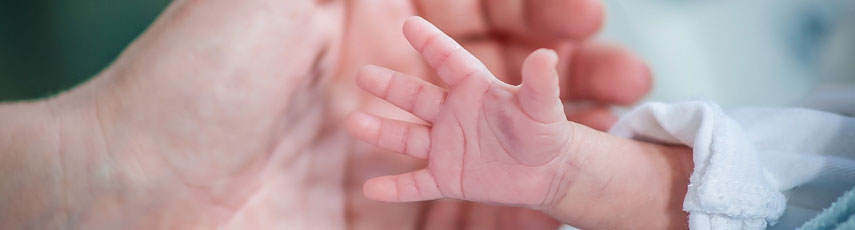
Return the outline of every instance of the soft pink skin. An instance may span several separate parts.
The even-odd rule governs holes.
[[[357,84],[366,91],[416,116],[422,122],[410,122],[380,117],[357,111],[348,118],[348,127],[352,134],[371,144],[416,158],[427,159],[427,167],[399,175],[376,177],[366,182],[363,189],[366,197],[382,201],[401,202],[451,198],[484,203],[526,207],[541,211],[562,222],[587,229],[681,229],[686,228],[686,213],[682,211],[682,200],[692,167],[690,149],[679,146],[668,146],[623,139],[567,121],[561,101],[556,67],[557,55],[548,49],[537,50],[526,58],[521,68],[522,84],[518,86],[509,85],[497,79],[480,61],[434,26],[421,18],[412,17],[404,25],[404,35],[448,87],[444,89],[413,76],[376,66],[365,66],[357,77]],[[439,219],[438,226],[431,222],[424,227],[452,228],[460,209],[444,201],[434,205],[436,212],[431,211],[428,221]],[[555,228],[549,222],[517,210],[517,219],[492,226],[499,228]]]
[[[379,67],[366,67],[357,78],[360,87],[412,113],[428,123],[424,125],[380,118],[362,113],[351,115],[350,130],[359,138],[388,149],[428,160],[427,168],[400,175],[375,178],[365,183],[365,195],[373,199],[389,201],[415,201],[436,199],[446,197],[481,202],[538,208],[550,205],[562,198],[567,182],[567,166],[571,160],[572,129],[565,117],[559,95],[556,67],[558,57],[553,51],[537,50],[527,58],[522,67],[522,86],[514,86],[498,81],[482,63],[445,34],[422,18],[411,18],[404,24],[404,34],[449,87],[448,91],[410,76]]]
[[[400,25],[407,16],[419,14],[429,19],[445,19],[437,25],[447,29],[488,66],[507,82],[518,81],[522,59],[535,48],[548,47],[558,50],[563,100],[595,102],[593,109],[568,113],[568,117],[594,127],[605,128],[614,117],[603,108],[610,104],[629,104],[639,99],[649,89],[649,76],[643,63],[625,50],[587,41],[602,23],[602,5],[596,0],[496,1],[448,0],[384,1],[233,0],[229,1],[178,0],[110,66],[91,81],[58,96],[34,102],[0,105],[0,170],[0,199],[6,198],[1,212],[15,215],[0,215],[0,228],[63,228],[71,225],[83,229],[197,229],[334,228],[395,229],[456,226],[481,228],[544,225],[554,226],[555,222],[531,210],[457,202],[390,204],[365,200],[360,188],[364,178],[419,167],[421,163],[381,154],[379,149],[358,144],[342,132],[340,121],[346,113],[357,108],[391,116],[398,113],[355,90],[352,77],[364,64],[378,64],[434,81],[433,75],[400,35]],[[461,213],[452,217],[439,210],[456,209]]]

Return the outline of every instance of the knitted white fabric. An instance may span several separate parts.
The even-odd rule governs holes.
[[[741,109],[726,113],[714,103],[703,101],[691,101],[670,104],[660,103],[649,103],[638,107],[624,116],[611,130],[612,134],[629,138],[660,143],[686,145],[693,148],[694,171],[691,176],[683,207],[689,214],[690,229],[763,229],[776,223],[787,207],[793,210],[822,210],[822,204],[802,205],[806,202],[788,202],[785,193],[796,199],[809,196],[793,196],[793,188],[820,180],[835,182],[809,186],[820,186],[819,190],[843,192],[855,183],[855,119],[828,113],[802,109]],[[809,215],[789,215],[797,219],[786,222],[796,224],[813,217]],[[835,192],[827,193],[829,204],[835,196]],[[794,193],[812,192],[808,190]]]

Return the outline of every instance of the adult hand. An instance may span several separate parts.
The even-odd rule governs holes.
[[[10,221],[1,221],[4,227],[75,224],[82,228],[277,228],[329,228],[395,226],[491,226],[499,216],[503,221],[530,220],[542,221],[542,216],[526,210],[465,204],[441,203],[430,206],[423,217],[423,204],[384,204],[364,200],[359,190],[365,178],[417,168],[421,162],[382,164],[382,160],[400,161],[348,138],[338,121],[356,107],[396,112],[357,90],[351,76],[364,64],[381,65],[418,76],[428,76],[429,69],[407,45],[399,29],[408,15],[421,14],[449,32],[494,70],[504,70],[510,84],[518,82],[519,67],[529,51],[543,47],[559,49],[563,99],[593,102],[592,109],[567,114],[576,121],[602,128],[608,126],[612,119],[604,105],[633,103],[648,90],[649,80],[645,66],[625,51],[609,46],[585,42],[602,23],[602,6],[595,0],[575,0],[524,2],[518,1],[299,1],[260,0],[228,1],[178,0],[162,16],[109,67],[91,81],[58,97],[37,103],[42,112],[53,114],[52,133],[43,142],[57,150],[42,157],[46,160],[21,167],[56,169],[51,181],[61,192],[35,190],[43,200],[19,200],[6,207],[27,206],[43,201],[53,204],[48,215],[31,209]],[[446,216],[453,207],[471,207]]]
[[[347,139],[337,128],[336,117],[330,113],[327,93],[335,70],[343,13],[343,2],[318,4],[313,1],[248,0],[244,1],[208,1],[180,0],[174,2],[140,38],[128,47],[114,63],[89,82],[54,98],[36,103],[43,113],[53,115],[53,120],[36,120],[32,125],[50,124],[52,130],[44,132],[42,143],[54,151],[43,153],[45,161],[31,161],[15,170],[2,176],[16,176],[33,185],[2,186],[6,193],[29,195],[35,199],[12,199],[0,212],[16,215],[0,215],[0,228],[161,229],[204,229],[221,228],[254,229],[275,227],[332,229],[344,227],[343,172]],[[34,168],[50,172],[49,181],[28,175]],[[36,186],[48,189],[25,190]]]

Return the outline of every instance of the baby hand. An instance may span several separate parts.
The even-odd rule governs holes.
[[[500,81],[477,59],[452,39],[424,19],[412,17],[404,25],[404,34],[411,44],[435,70],[449,89],[444,89],[415,77],[376,66],[365,67],[356,78],[361,88],[425,120],[426,125],[388,119],[358,112],[349,116],[348,125],[353,134],[363,140],[387,149],[428,160],[428,166],[423,169],[399,175],[374,178],[366,182],[363,189],[366,196],[372,199],[398,202],[436,199],[446,197],[481,202],[537,208],[542,208],[561,199],[568,184],[568,167],[572,161],[573,124],[567,121],[559,97],[558,77],[556,70],[557,55],[554,51],[542,49],[532,53],[523,64],[521,86],[513,86]]]

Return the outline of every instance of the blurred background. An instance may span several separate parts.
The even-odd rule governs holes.
[[[149,25],[171,0],[81,0],[23,1],[3,0],[0,4],[0,101],[38,98],[58,93],[92,77],[114,60],[123,49]]]
[[[855,88],[838,86],[855,84],[855,0],[828,0],[822,1],[800,0],[652,0],[640,1],[606,0],[607,21],[600,37],[605,40],[622,44],[637,52],[649,62],[656,79],[653,92],[647,100],[669,101],[700,98],[713,100],[725,106],[765,105],[770,106],[799,105],[812,98],[824,98],[815,94],[834,92],[855,96]],[[52,95],[86,80],[106,66],[137,36],[141,33],[168,4],[169,0],[57,0],[46,3],[39,1],[9,1],[0,2],[0,101],[28,99]]]
[[[855,114],[853,109],[831,107],[855,107],[853,103],[834,103],[828,100],[848,99],[855,102],[855,49],[855,0],[750,0],[654,0],[640,1],[606,0],[607,25],[600,35],[605,40],[628,46],[642,56],[651,66],[655,79],[654,90],[647,99],[661,101],[693,99],[710,99],[726,107],[745,106],[803,106],[847,114]]]

